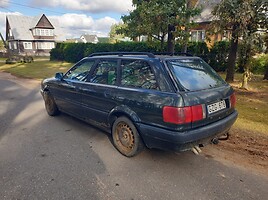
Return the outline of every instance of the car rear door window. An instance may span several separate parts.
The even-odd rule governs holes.
[[[95,83],[113,85],[115,85],[117,80],[117,60],[101,60],[97,65],[92,74],[90,80],[90,82]]]
[[[139,88],[150,89],[156,89],[158,90],[157,82],[155,78],[155,76],[152,70],[150,65],[147,62],[139,60],[122,60],[121,65],[122,69],[122,73],[121,84],[123,86]]]
[[[82,60],[82,61],[78,63],[73,67],[65,74],[63,78],[65,79],[69,79],[79,81],[85,81],[87,76],[89,73],[91,69],[95,62],[94,60]]]

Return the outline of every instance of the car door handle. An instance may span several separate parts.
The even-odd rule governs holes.
[[[121,96],[118,96],[117,99],[120,100],[124,100],[125,98]]]
[[[105,91],[104,94],[105,97],[108,98],[112,98],[113,96],[111,92],[112,91]]]
[[[71,89],[75,89],[76,87],[72,85],[67,85],[67,88]]]

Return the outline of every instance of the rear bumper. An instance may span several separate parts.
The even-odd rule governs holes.
[[[161,128],[143,124],[139,123],[137,125],[138,128],[145,144],[149,148],[154,148],[167,150],[178,151],[183,151],[190,150],[193,146],[201,144],[205,145],[209,143],[212,139],[225,133],[229,130],[236,120],[238,115],[237,111],[235,111],[227,117],[211,124],[195,129],[182,132],[176,131],[172,131]]]

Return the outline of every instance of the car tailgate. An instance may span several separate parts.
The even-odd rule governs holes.
[[[228,85],[225,85],[220,87],[197,91],[189,92],[184,92],[180,94],[183,96],[185,106],[199,105],[202,104],[204,109],[203,111],[205,115],[204,119],[199,121],[193,122],[192,124],[192,128],[194,128],[206,125],[214,122],[224,118],[231,114],[234,110],[235,109],[231,106],[231,102],[230,97],[234,92],[232,88]]]

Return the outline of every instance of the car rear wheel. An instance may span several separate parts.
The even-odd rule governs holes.
[[[115,120],[115,121],[112,128],[112,134],[113,142],[118,151],[122,154],[128,157],[131,157],[137,155],[144,147],[143,141],[142,141],[136,128],[134,125],[128,118],[124,117],[120,117]]]
[[[49,92],[47,91],[44,92],[44,97],[45,107],[48,114],[48,115],[53,116],[57,115],[58,113],[59,115],[59,111],[55,102],[53,98]]]

